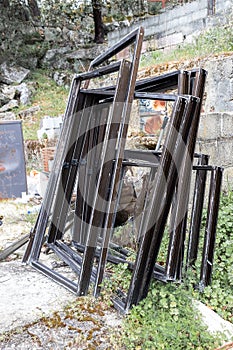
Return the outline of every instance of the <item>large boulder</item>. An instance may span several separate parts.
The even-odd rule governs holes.
[[[98,55],[103,53],[106,49],[105,44],[101,45],[94,45],[87,47],[80,47],[77,49],[73,49],[68,46],[61,47],[56,49],[52,49],[48,50],[46,54],[41,61],[41,66],[46,68],[48,67],[55,70],[69,70],[78,73],[82,72],[88,68],[91,61]]]
[[[28,105],[30,102],[31,97],[33,93],[32,89],[25,83],[23,83],[17,86],[16,87],[17,94],[19,94],[19,98],[21,106],[22,105]]]
[[[8,64],[7,62],[3,62],[0,66],[0,82],[7,84],[12,84],[16,83],[20,84],[28,75],[30,72],[30,70],[23,68],[23,67],[12,64]]]
[[[30,104],[30,100],[35,90],[33,83],[22,83],[18,85],[12,85],[12,86],[4,84],[2,88],[1,87],[0,98],[0,107],[6,104],[11,100],[17,99],[21,105],[26,105]]]

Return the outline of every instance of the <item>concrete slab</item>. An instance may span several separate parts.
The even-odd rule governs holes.
[[[59,311],[63,307],[76,298],[77,297],[63,287],[54,282],[31,267],[27,265],[23,265],[18,259],[14,261],[6,262],[0,262],[0,333],[25,325],[38,319],[42,316],[48,316],[54,311]]]

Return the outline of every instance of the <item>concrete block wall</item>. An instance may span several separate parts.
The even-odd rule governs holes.
[[[196,151],[211,155],[210,156],[210,164],[221,166],[224,168],[223,185],[226,189],[229,184],[233,187],[233,54],[230,56],[220,57],[211,59],[202,63],[201,66],[208,72],[205,90],[205,100],[203,104],[203,111],[200,121]]]
[[[232,8],[232,0],[224,0],[226,1],[220,0],[215,0],[215,3],[216,13],[224,12],[228,12],[228,9],[231,8]]]
[[[230,183],[232,188],[233,182],[233,111],[231,112],[215,113],[208,113],[202,115],[199,127],[198,139],[196,149],[195,151],[210,155],[210,164],[224,167],[223,181],[223,185],[226,189]]]
[[[201,66],[208,71],[206,86],[206,98],[204,106],[204,113],[214,112],[218,112],[233,111],[233,55],[229,56],[223,56],[222,57],[214,58],[204,62]]]

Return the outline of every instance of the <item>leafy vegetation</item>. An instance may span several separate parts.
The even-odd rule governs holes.
[[[146,299],[142,301],[139,305],[134,307],[126,319],[122,329],[122,334],[120,339],[117,343],[121,349],[144,349],[142,350],[156,349],[160,350],[165,349],[210,349],[216,347],[219,340],[210,335],[201,323],[200,318],[195,310],[193,309],[190,294],[182,285],[170,284],[165,285],[158,282],[154,282]]]
[[[194,291],[183,284],[172,283],[164,284],[155,280],[151,286],[147,298],[143,300],[129,312],[125,319],[121,329],[112,336],[111,344],[113,349],[133,349],[142,350],[156,349],[160,350],[165,349],[183,349],[187,350],[192,349],[213,349],[219,345],[222,337],[210,335],[206,328],[201,322],[200,316],[197,311],[193,306],[192,299]],[[114,278],[107,282],[108,290],[107,294],[117,290],[119,288],[125,292],[129,286],[130,274],[125,264],[113,268],[114,272]],[[107,289],[104,289],[104,297]]]
[[[215,27],[204,32],[195,39],[193,43],[187,44],[182,44],[174,49],[168,52],[164,52],[160,50],[148,52],[142,56],[141,66],[145,67],[149,65],[158,64],[172,61],[181,60],[185,60],[195,58],[200,58],[219,53],[233,51],[233,37],[232,26],[230,25],[225,27],[219,26]]]
[[[218,225],[216,241],[214,266],[212,284],[204,289],[203,293],[198,295],[199,298],[213,309],[224,318],[233,323],[233,296],[232,292],[233,288],[233,216],[233,192],[229,191],[228,193],[223,193],[221,200],[220,209],[218,219]]]
[[[134,307],[126,317],[123,325],[119,332],[112,339],[112,347],[116,349],[159,349],[191,349],[213,349],[217,347],[221,341],[221,335],[210,335],[206,328],[201,322],[200,317],[191,300],[199,299],[206,305],[215,311],[225,319],[231,322],[233,321],[233,298],[232,294],[233,282],[233,258],[232,254],[233,248],[233,235],[232,231],[233,223],[233,192],[231,191],[222,195],[218,223],[214,267],[212,284],[205,288],[203,293],[196,289],[197,281],[199,276],[195,276],[198,269],[189,272],[186,282],[181,284],[175,283],[164,284],[155,280],[152,284],[147,298]],[[126,292],[128,287],[131,274],[127,269],[127,265],[119,265],[116,267],[112,268],[114,273],[107,283],[108,293],[116,292],[118,288]]]

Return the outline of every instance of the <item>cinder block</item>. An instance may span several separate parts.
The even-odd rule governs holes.
[[[224,167],[228,167],[232,166],[233,144],[233,139],[225,139],[217,142],[218,144],[218,162],[215,164],[220,165],[221,165]]]
[[[201,153],[206,154],[210,156],[210,164],[212,164],[220,166],[222,165],[222,161],[219,159],[219,155],[218,144],[217,140],[213,141],[205,141],[203,140],[198,142],[198,147],[196,147],[199,153]]]
[[[223,175],[222,188],[223,189],[227,190],[232,189],[233,179],[233,166],[229,166],[231,167],[224,167]]]
[[[198,139],[203,140],[216,140],[220,137],[221,133],[221,114],[219,113],[207,113],[209,114],[205,114],[201,115],[198,133]]]
[[[194,21],[199,20],[197,21],[201,21],[207,17],[207,7],[200,9],[196,11],[192,12],[191,16],[191,20]]]
[[[172,34],[158,39],[158,48],[171,46],[172,45],[181,43],[183,40],[183,38],[182,33],[174,33]]]
[[[227,113],[223,113],[221,116],[221,137],[226,138],[228,138],[233,137],[233,112],[229,112]]]
[[[226,10],[224,11],[228,10],[227,9],[232,7],[232,1],[230,0],[223,1],[219,0],[216,0],[215,9],[216,7],[216,13]]]

